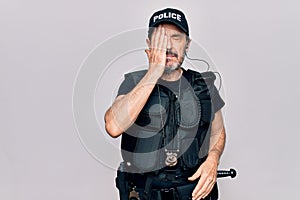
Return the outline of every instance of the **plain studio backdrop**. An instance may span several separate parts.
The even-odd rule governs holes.
[[[97,71],[107,69],[94,87],[95,115],[99,125],[97,136],[79,130],[73,116],[81,113],[73,109],[73,92],[85,60],[105,41],[123,32],[147,27],[149,18],[154,11],[167,7],[179,8],[185,13],[190,25],[191,38],[204,49],[217,70],[221,73],[223,79],[222,95],[226,102],[225,117],[228,138],[225,150],[221,160],[220,169],[236,168],[238,172],[237,179],[219,179],[220,195],[222,200],[279,199],[300,199],[298,178],[300,165],[298,145],[299,141],[299,76],[300,28],[299,1],[256,0],[248,1],[235,0],[219,1],[115,1],[76,1],[0,0],[0,106],[0,199],[11,200],[64,200],[68,199],[81,200],[118,199],[118,194],[114,184],[115,170],[120,159],[118,150],[119,140],[110,139],[105,133],[103,127],[103,116],[105,110],[113,100],[118,85],[122,80],[123,73],[136,67],[146,67],[147,61],[144,52],[140,49],[119,58],[109,67],[98,65]],[[120,40],[117,44],[112,40],[116,51],[127,45],[130,47],[131,41]],[[141,47],[146,49],[145,35],[137,35],[136,42],[142,41]],[[190,54],[194,57],[201,57],[191,48]],[[91,121],[86,119],[85,125]]]

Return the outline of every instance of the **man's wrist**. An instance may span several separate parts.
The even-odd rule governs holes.
[[[161,76],[162,74],[157,70],[149,69],[146,74],[147,78],[147,82],[148,81],[155,84]]]
[[[220,158],[221,154],[221,153],[220,151],[216,149],[213,149],[209,151],[207,158],[207,160],[208,160],[215,162],[218,166]]]

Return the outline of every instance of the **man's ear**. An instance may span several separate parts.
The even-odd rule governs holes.
[[[185,52],[188,52],[190,46],[191,40],[192,39],[188,39],[187,43],[186,41]]]
[[[146,37],[146,42],[149,49],[151,48],[151,42],[148,37],[147,39]]]

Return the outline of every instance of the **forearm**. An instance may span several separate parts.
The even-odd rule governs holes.
[[[210,144],[211,144],[209,149],[208,158],[206,159],[212,160],[218,164],[219,164],[219,161],[222,154],[225,146],[226,136],[224,125],[220,133],[215,135],[212,135],[210,139]]]
[[[222,113],[220,109],[219,111],[215,113],[215,115],[214,119],[212,123],[210,139],[210,144],[209,148],[208,159],[209,159],[217,163],[218,165],[219,161],[219,160],[223,152],[225,144],[226,139],[226,135],[224,126]]]
[[[149,70],[146,74],[136,86],[134,89],[127,94],[116,99],[116,100],[112,105],[107,111],[105,115],[105,126],[107,132],[113,137],[117,137],[129,128],[134,122],[147,101],[147,100],[151,93],[159,77],[159,76]]]

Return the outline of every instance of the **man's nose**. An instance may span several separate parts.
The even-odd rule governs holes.
[[[171,37],[169,36],[167,36],[167,47],[166,48],[170,50],[171,48],[172,50],[172,44]]]

